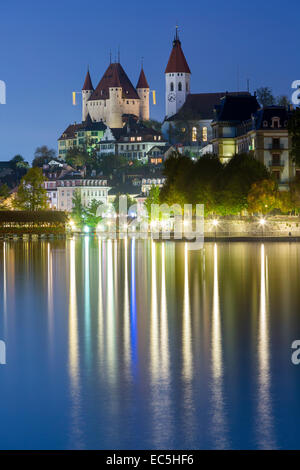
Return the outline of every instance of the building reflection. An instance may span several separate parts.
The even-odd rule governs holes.
[[[124,240],[124,313],[123,311],[124,319],[124,356],[125,372],[128,379],[130,376],[131,351],[130,340],[130,308],[129,303],[128,280],[128,240],[126,237]]]
[[[3,241],[3,305],[4,325],[4,329],[6,333],[7,321],[7,264],[6,260],[7,252],[7,243]]]
[[[213,291],[212,314],[211,347],[212,382],[211,390],[212,394],[212,435],[214,439],[214,447],[220,449],[228,447],[226,418],[225,414],[224,405],[223,374],[224,374],[223,363],[222,337],[221,324],[221,318],[219,292],[218,269],[218,248],[216,243],[214,244],[213,263]]]
[[[69,344],[69,370],[71,385],[71,418],[72,416],[71,434],[70,439],[72,443],[75,441],[76,448],[81,446],[82,433],[80,423],[80,389],[79,378],[80,374],[79,367],[79,349],[78,326],[77,292],[76,289],[76,270],[75,247],[75,240],[71,239],[69,247],[70,258],[69,267]]]
[[[85,323],[85,340],[86,358],[90,363],[91,347],[91,319],[90,296],[90,262],[89,258],[90,254],[89,240],[89,236],[85,236],[84,241],[84,309],[85,315],[84,313]]]
[[[131,241],[131,274],[130,297],[130,317],[131,323],[130,327],[131,335],[131,347],[132,363],[133,373],[136,373],[137,363],[138,359],[137,346],[138,331],[137,330],[137,311],[136,288],[136,241],[134,237]]]
[[[185,381],[191,381],[193,374],[193,365],[192,346],[191,323],[191,317],[189,291],[189,278],[188,255],[188,243],[185,243],[184,250],[184,289],[183,312],[183,332],[182,337],[183,351],[182,349],[183,357],[183,377]]]
[[[160,317],[161,321],[160,328],[161,366],[161,375],[164,380],[168,381],[169,377],[169,345],[168,322],[167,300],[166,291],[166,268],[165,243],[161,243],[161,296]]]
[[[48,241],[47,246],[47,290],[48,312],[48,330],[49,338],[51,346],[51,350],[53,347],[53,320],[54,316],[53,299],[54,298],[53,291],[53,265],[51,245]]]
[[[274,439],[273,427],[272,404],[270,386],[271,388],[270,359],[269,316],[268,301],[268,264],[264,246],[262,243],[261,248],[260,279],[260,305],[259,314],[258,337],[258,386],[259,390],[258,397],[258,419],[259,423],[258,430],[259,434],[258,441],[260,447],[266,449],[274,448],[275,444]]]
[[[99,237],[98,242],[98,340],[99,360],[102,365],[104,350],[104,328],[103,307],[103,301],[102,278],[102,268],[103,270],[102,261],[102,252],[103,242]]]
[[[114,300],[115,296],[114,287],[113,256],[113,248],[111,240],[107,240],[106,261],[106,275],[107,279],[106,288],[106,325],[107,351],[107,361],[108,373],[107,375],[110,382],[115,382],[116,378],[116,344],[115,309]]]
[[[152,239],[151,244],[151,312],[150,335],[150,346],[151,368],[151,372],[152,382],[155,383],[157,382],[159,375],[160,362],[159,343],[159,330],[158,317],[157,294],[157,283],[156,260],[156,246],[154,241]]]

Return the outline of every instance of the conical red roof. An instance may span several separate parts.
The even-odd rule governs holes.
[[[142,67],[140,74],[136,88],[137,89],[142,89],[150,88],[147,81],[143,68]]]
[[[91,91],[89,90],[94,90],[91,79],[90,74],[88,69],[84,84],[82,90]]]
[[[181,47],[181,43],[179,39],[175,39],[173,42],[173,46],[169,59],[165,72],[166,73],[191,73],[190,69],[188,65]]]
[[[90,98],[90,100],[105,100],[109,98],[109,88],[115,87],[122,88],[122,97],[130,99],[140,99],[135,89],[127,75],[122,67],[120,63],[111,63]]]

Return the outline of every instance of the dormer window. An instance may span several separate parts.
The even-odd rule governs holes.
[[[270,126],[277,129],[281,127],[280,124],[280,118],[278,117],[273,117],[272,120],[272,126]]]

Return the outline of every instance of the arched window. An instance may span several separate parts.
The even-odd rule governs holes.
[[[178,91],[182,91],[182,84],[180,81],[178,84]]]
[[[207,127],[203,127],[202,130],[202,140],[203,142],[207,142]]]
[[[174,84],[172,81],[170,84],[170,91],[173,92],[174,90]]]
[[[277,129],[281,127],[280,124],[280,118],[278,117],[273,117],[272,120],[272,126],[273,128],[277,128]]]
[[[192,142],[196,142],[197,140],[197,129],[198,128],[194,127],[192,129]]]

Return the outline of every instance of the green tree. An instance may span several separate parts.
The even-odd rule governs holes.
[[[293,112],[289,120],[288,125],[288,129],[289,133],[291,136],[291,155],[293,159],[297,166],[300,166],[300,109],[298,106]]]
[[[152,185],[152,186],[150,189],[148,197],[146,199],[144,204],[147,211],[149,217],[151,217],[151,208],[152,204],[160,204],[160,188],[157,186]]]
[[[261,87],[256,90],[257,99],[259,103],[262,107],[270,106],[275,104],[275,99],[273,95],[272,91],[270,87]]]
[[[127,212],[129,208],[137,203],[137,201],[128,194],[125,194],[125,195],[119,192],[120,193],[117,193],[115,198],[113,202],[113,206],[116,213],[119,214],[120,206],[120,198],[125,197],[127,198]]]
[[[85,222],[85,210],[82,203],[80,191],[76,190],[73,196],[72,201],[72,209],[71,216],[77,228],[82,228]]]
[[[150,120],[144,121],[141,123],[146,127],[151,128],[157,131],[157,132],[161,132],[162,124],[162,123],[158,121],[153,119],[148,119]]]
[[[281,95],[276,98],[276,104],[279,106],[283,106],[287,109],[289,108],[290,102],[289,98],[285,95]]]
[[[19,155],[14,156],[10,161],[11,166],[16,170],[27,170],[29,167],[28,161],[27,163],[22,156],[18,154]]]
[[[210,214],[215,212],[217,207],[217,197],[219,186],[219,177],[224,168],[218,157],[212,154],[206,154],[195,163],[191,175],[189,190],[190,190],[190,202],[194,204],[204,204],[204,208],[205,214]]]
[[[291,212],[295,210],[295,207],[292,192],[290,191],[280,191],[282,192],[278,192],[277,203],[277,208],[284,214],[291,214]]]
[[[271,179],[267,179],[253,183],[250,190],[247,198],[248,204],[248,211],[251,213],[256,213],[264,215],[279,207],[280,206],[278,198],[278,186],[275,180]]]
[[[102,205],[101,201],[96,201],[98,200],[93,199],[85,210],[84,213],[85,217],[85,223],[87,226],[91,228],[95,228],[102,219],[102,217],[98,215],[98,210],[101,205]]]
[[[56,151],[53,149],[49,149],[46,145],[42,145],[44,146],[37,147],[35,151],[34,158],[32,164],[33,167],[41,167],[45,164],[46,164],[50,161],[56,157]]]
[[[84,149],[77,147],[72,147],[67,151],[65,159],[65,162],[71,166],[75,168],[82,167],[87,163],[90,158],[90,156],[88,152]]]
[[[9,195],[9,193],[10,191],[8,186],[5,182],[4,184],[1,184],[0,189],[0,199],[6,199]]]
[[[253,183],[270,178],[270,174],[265,166],[250,154],[239,154],[232,157],[232,158],[219,175],[219,181],[218,183],[219,189],[217,197],[217,212],[221,215],[235,215],[240,214],[243,210],[247,209],[248,204],[247,199],[248,194]]]
[[[36,211],[46,209],[48,205],[47,198],[47,194],[44,185],[45,179],[42,172],[40,168],[35,167],[28,170],[26,174],[21,180],[16,196],[13,202],[14,207],[21,210],[25,210]]]

